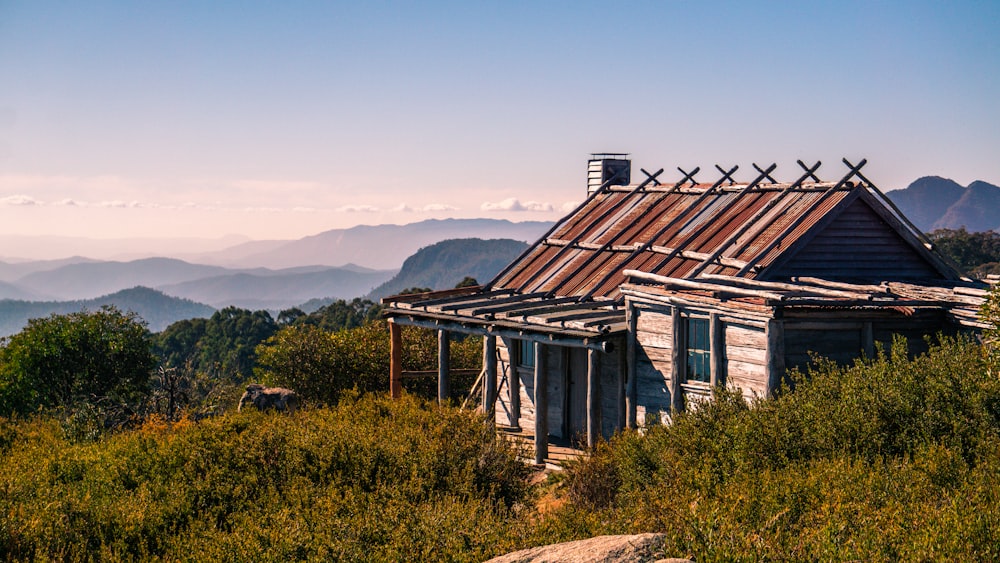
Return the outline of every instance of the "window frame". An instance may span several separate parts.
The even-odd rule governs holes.
[[[534,343],[527,340],[515,340],[515,367],[522,369],[534,369],[536,360],[535,356]]]
[[[711,317],[686,315],[682,317],[684,325],[684,383],[702,386],[710,386],[712,382],[712,346]]]

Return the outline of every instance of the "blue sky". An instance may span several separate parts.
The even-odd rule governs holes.
[[[405,223],[435,217],[493,217],[517,220],[552,220],[585,195],[585,165],[589,152],[630,152],[637,167],[668,169],[740,164],[739,180],[751,178],[751,163],[778,164],[778,179],[796,176],[795,159],[826,162],[820,176],[834,180],[844,171],[839,158],[868,159],[867,175],[885,190],[899,188],[926,174],[1000,184],[1000,2],[116,2],[0,1],[0,235],[59,235],[116,238],[242,234],[254,238],[294,238],[356,224]]]

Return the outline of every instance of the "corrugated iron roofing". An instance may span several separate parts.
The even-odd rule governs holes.
[[[699,272],[754,277],[825,216],[827,212],[864,187],[851,185],[809,184],[793,187],[783,185],[714,187],[702,184],[680,188],[616,188],[596,194],[576,213],[564,219],[542,243],[537,245],[491,284],[492,288],[507,288],[522,293],[545,292],[555,296],[584,296],[616,299],[620,298],[619,286],[626,281],[622,273],[627,268],[678,278],[692,277]]]

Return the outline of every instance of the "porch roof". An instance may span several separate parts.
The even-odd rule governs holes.
[[[581,302],[576,297],[556,298],[548,297],[543,293],[519,293],[510,289],[486,290],[480,286],[467,288],[387,297],[382,300],[385,316],[399,323],[475,334],[507,336],[544,341],[567,346],[605,348],[608,339],[626,333],[625,309],[622,303],[607,299]]]

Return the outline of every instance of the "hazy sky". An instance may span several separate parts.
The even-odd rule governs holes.
[[[1000,183],[1000,1],[983,2],[350,2],[135,2],[0,0],[0,235],[66,235],[100,237],[220,236],[237,232],[255,238],[294,238],[356,224],[406,223],[433,217],[491,217],[550,221],[585,196],[586,157],[596,151],[630,152],[637,169],[686,167],[740,164],[738,179],[751,179],[751,163],[778,163],[778,179],[796,177],[795,159],[826,161],[820,177],[836,180],[844,170],[839,158],[868,159],[867,175],[884,189],[900,188],[924,174]]]

